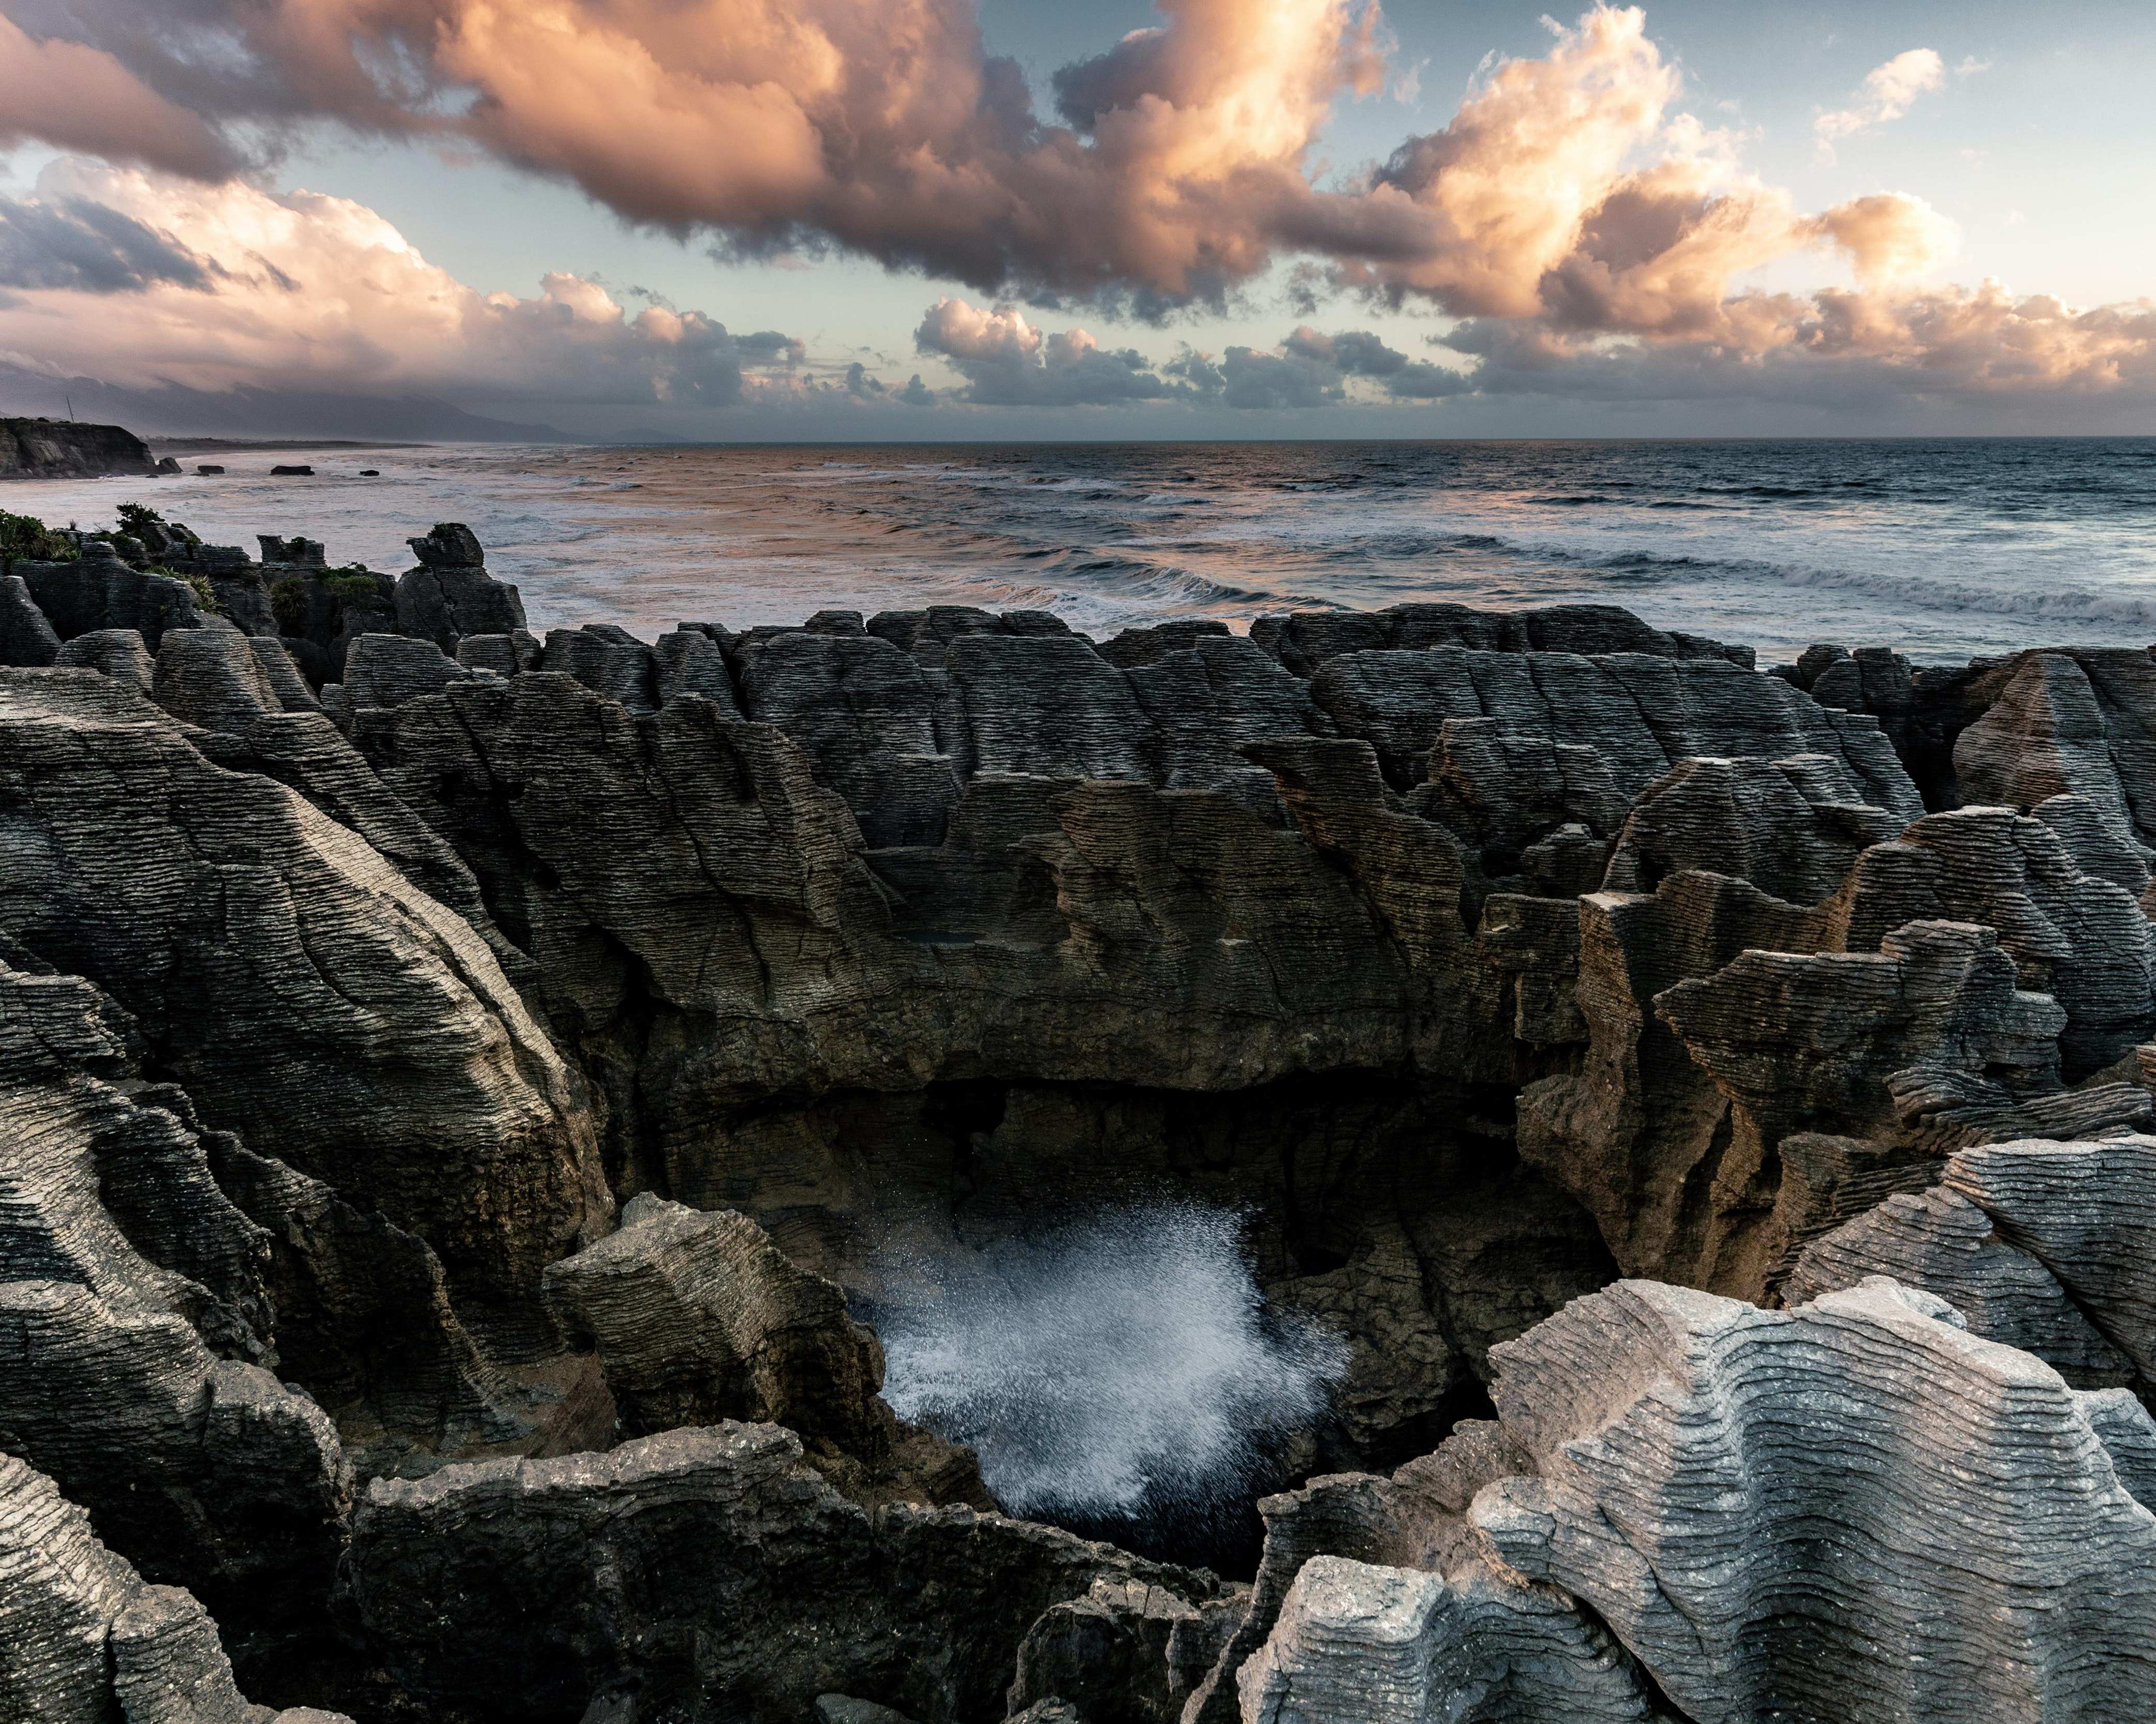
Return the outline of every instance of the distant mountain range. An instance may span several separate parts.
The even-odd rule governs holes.
[[[56,379],[19,367],[0,363],[0,414],[60,417],[122,423],[142,436],[339,438],[372,440],[565,442],[574,440],[551,424],[511,422],[473,413],[438,398],[418,395],[385,398],[328,392],[281,391],[244,387],[226,392],[202,391],[169,382],[141,389],[114,386],[89,378]]]

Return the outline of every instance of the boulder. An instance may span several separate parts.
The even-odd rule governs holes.
[[[875,1333],[848,1316],[844,1294],[835,1284],[794,1265],[755,1224],[733,1211],[704,1213],[645,1194],[624,1207],[619,1230],[547,1270],[544,1291],[557,1325],[572,1341],[597,1347],[625,1435],[634,1436],[732,1419],[783,1424],[823,1451],[855,1462],[834,1469],[842,1486],[916,1493],[925,1501],[966,1501],[991,1507],[970,1453],[901,1425],[880,1397],[885,1362]],[[916,1467],[927,1476],[902,1480],[891,1475]]]

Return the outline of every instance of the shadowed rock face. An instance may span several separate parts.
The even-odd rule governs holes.
[[[150,475],[158,469],[145,443],[122,428],[44,418],[0,418],[0,480],[16,478],[41,479]]]
[[[0,1454],[0,1711],[23,1724],[64,1724],[116,1717],[154,1724],[350,1724],[339,1716],[301,1707],[274,1714],[242,1698],[213,1620],[195,1597],[180,1588],[146,1584],[132,1567],[99,1543],[82,1511],[62,1496],[54,1482],[12,1455]]]
[[[803,1462],[799,1440],[776,1426],[731,1424],[642,1439],[606,1455],[450,1467],[420,1482],[377,1481],[357,1517],[339,1596],[344,1618],[383,1651],[408,1692],[473,1718],[575,1719],[594,1698],[643,1716],[694,1701],[721,1716],[801,1716],[821,1693],[880,1694],[924,1724],[1001,1717],[1004,1690],[1027,1630],[1043,1612],[1104,1580],[1160,1588],[1191,1607],[1219,1592],[1209,1573],[1161,1567],[1058,1531],[960,1508],[921,1509],[904,1503],[867,1512],[843,1498]]]
[[[2156,689],[2145,654],[2041,652],[1944,672],[1825,647],[1763,676],[1744,653],[1589,606],[1507,615],[1453,606],[1132,631],[1099,648],[1050,616],[949,607],[746,632],[687,623],[654,645],[601,623],[535,637],[467,531],[440,526],[398,582],[273,536],[259,563],[184,532],[19,569],[1,601],[0,824],[0,1444],[51,1477],[141,1583],[190,1588],[80,1644],[136,1647],[221,1721],[242,1703],[202,1641],[209,1609],[248,1690],[380,1720],[800,1718],[845,1698],[931,1721],[1792,1719],[2114,1718],[2144,1682],[2156,1347],[2143,1235],[2156,993],[2149,924]],[[968,1453],[890,1414],[870,1316],[936,1296],[944,1265],[1144,1203],[1233,1210],[1265,1298],[1347,1342],[1331,1413],[1290,1433],[1250,1591],[968,1508],[988,1502]]]

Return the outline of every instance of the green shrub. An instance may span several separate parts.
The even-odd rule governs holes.
[[[0,511],[0,572],[4,572],[16,559],[71,561],[79,558],[77,542],[64,534],[49,528],[38,518]]]
[[[382,607],[384,602],[375,575],[361,567],[357,566],[326,570],[319,577],[325,591],[345,606]]]
[[[151,506],[139,503],[122,503],[117,509],[118,525],[116,531],[146,541],[149,536],[148,528],[163,528],[167,524],[159,511]]]
[[[162,577],[179,582],[188,587],[194,596],[198,611],[219,616],[227,614],[208,577],[199,572],[180,571],[166,567],[152,565],[144,570],[146,574]]]
[[[305,629],[306,611],[305,586],[302,577],[285,576],[272,584],[270,595],[271,606],[280,634],[295,637],[303,636]]]

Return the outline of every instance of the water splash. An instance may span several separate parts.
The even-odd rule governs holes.
[[[1176,1203],[1128,1209],[1039,1240],[1005,1242],[974,1259],[934,1265],[939,1296],[877,1314],[887,1357],[886,1397],[900,1414],[978,1448],[986,1482],[1010,1511],[1158,1550],[1204,1555],[1242,1543],[1254,1493],[1277,1486],[1282,1459],[1322,1422],[1348,1356],[1345,1340],[1306,1318],[1266,1306],[1242,1250],[1242,1218],[1229,1211]]]

